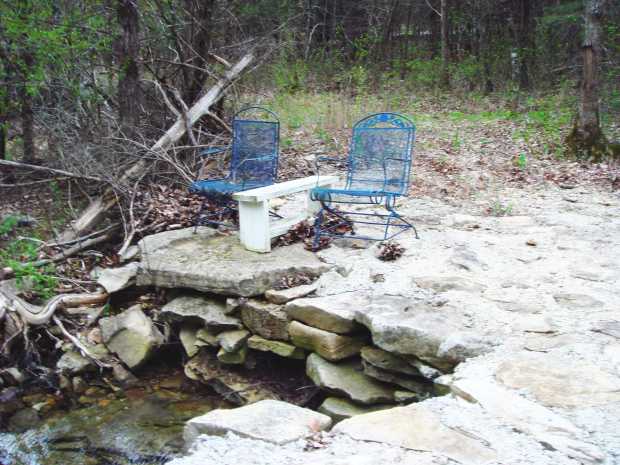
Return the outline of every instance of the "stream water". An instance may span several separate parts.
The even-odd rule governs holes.
[[[23,427],[21,432],[0,432],[0,465],[122,465],[135,464],[148,465],[163,464],[182,451],[183,444],[182,433],[184,424],[188,419],[205,413],[215,408],[226,407],[218,398],[183,393],[170,389],[135,389],[120,399],[102,398],[92,405],[64,411],[56,411],[41,421],[33,422],[34,428]]]

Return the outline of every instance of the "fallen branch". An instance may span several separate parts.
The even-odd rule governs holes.
[[[114,232],[116,228],[115,229],[101,236],[92,238],[78,243],[78,244],[71,248],[60,252],[52,257],[46,259],[42,259],[28,264],[38,267],[61,261],[74,255],[90,247],[112,240],[115,236]]]
[[[74,294],[58,295],[49,300],[43,307],[28,303],[16,295],[16,292],[5,285],[0,288],[0,314],[8,311],[17,313],[25,322],[31,325],[40,325],[47,324],[53,316],[56,311],[63,308],[67,308],[90,304],[98,304],[106,302],[109,297],[107,293],[81,294]]]
[[[224,128],[228,133],[232,134],[233,131],[231,127],[217,115],[210,111],[206,114],[210,117]]]
[[[75,178],[86,179],[101,182],[105,182],[102,179],[95,177],[87,175],[83,175],[70,172],[63,170],[36,165],[6,160],[0,160],[0,165],[10,166],[22,169],[26,169],[36,171],[42,171],[60,175],[62,176]]]
[[[50,243],[43,244],[47,247],[56,247],[67,246],[87,240],[105,233],[115,229],[119,227],[119,223],[116,223],[101,230],[99,230],[85,236],[75,239],[67,241],[62,242]]]
[[[4,184],[0,183],[0,188],[10,188],[23,187],[46,183],[54,181],[60,181],[70,179],[63,175],[62,177],[54,177],[46,179],[20,183]]]
[[[254,59],[253,53],[249,53],[243,57],[203,96],[187,111],[187,119],[190,126],[197,122],[202,116],[209,112],[211,106],[219,100],[230,85],[235,81]],[[69,240],[86,233],[100,222],[110,208],[115,205],[117,201],[110,188],[104,194],[93,201],[69,229],[63,233],[62,240]],[[175,123],[151,148],[151,152],[159,152],[166,151],[185,134],[186,128],[185,118],[181,117]],[[130,168],[121,179],[120,182],[126,184],[145,172],[148,165],[148,159],[141,159]]]
[[[62,332],[80,352],[83,356],[92,360],[95,364],[101,368],[112,368],[112,365],[107,364],[101,361],[97,358],[89,351],[87,347],[82,344],[76,337],[70,334],[68,330],[64,326],[61,320],[55,315],[53,315],[52,319]]]

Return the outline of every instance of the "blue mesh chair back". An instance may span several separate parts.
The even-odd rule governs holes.
[[[279,148],[279,120],[274,113],[262,107],[253,106],[244,108],[234,115],[232,124],[233,134],[230,163],[230,169],[226,177],[215,179],[199,179],[191,184],[190,191],[203,197],[201,208],[196,217],[195,222],[196,226],[200,223],[215,225],[222,225],[226,223],[220,220],[224,214],[231,215],[236,215],[235,203],[230,196],[236,192],[270,185],[274,183],[277,175]],[[227,150],[221,146],[202,151],[200,156],[207,157],[224,154]],[[203,219],[203,214],[208,208],[212,210]]]
[[[273,112],[260,107],[247,107],[235,114],[233,121],[233,135],[230,179],[234,184],[239,184],[245,188],[258,187],[272,184],[277,176],[279,145],[279,120]],[[258,119],[261,115],[264,119]]]
[[[354,126],[349,154],[346,190],[389,193],[397,195],[405,195],[408,189],[413,146],[415,135],[415,127],[412,121],[401,115],[390,113],[380,113],[366,118],[360,121]]]
[[[313,245],[315,249],[319,247],[322,236],[335,237],[352,237],[371,240],[388,240],[407,230],[412,229],[418,238],[416,228],[395,210],[396,200],[408,192],[415,137],[415,125],[408,117],[394,113],[378,113],[360,120],[353,128],[347,163],[346,185],[341,189],[317,187],[311,191],[310,197],[321,204],[315,223],[315,233]],[[353,229],[355,224],[370,226],[379,230],[379,233],[360,235]],[[358,208],[341,209],[336,206],[354,206],[367,205],[373,210],[363,211]],[[333,157],[317,157],[317,171],[322,158],[329,159]],[[324,222],[325,214],[331,214],[332,220]],[[381,213],[376,210],[382,205],[387,212]],[[350,233],[342,232],[350,229]]]

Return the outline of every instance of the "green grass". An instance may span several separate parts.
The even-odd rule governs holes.
[[[293,147],[301,134],[324,144],[332,145],[335,133],[349,130],[358,120],[372,113],[387,111],[402,113],[413,118],[421,133],[425,133],[448,140],[457,153],[468,139],[468,127],[475,125],[495,124],[504,122],[511,123],[513,142],[523,142],[527,147],[525,156],[545,156],[562,158],[564,148],[563,139],[576,110],[576,96],[562,90],[553,95],[541,96],[532,96],[516,93],[500,93],[489,96],[473,93],[466,96],[444,93],[412,93],[403,85],[391,87],[385,86],[373,92],[365,89],[356,93],[331,91],[319,92],[298,91],[294,92],[279,92],[272,98],[261,103],[271,108],[281,117],[283,147]],[[483,143],[498,142],[487,138]],[[528,162],[521,160],[521,164]]]
[[[6,240],[0,248],[0,264],[4,267],[10,267],[14,272],[17,285],[19,289],[26,290],[33,293],[38,297],[45,300],[53,296],[58,283],[55,273],[55,268],[51,265],[47,265],[40,268],[30,264],[38,259],[38,241],[26,238],[14,237]],[[0,224],[0,239],[13,236],[19,221],[16,216],[6,216]]]
[[[33,293],[40,298],[45,300],[51,298],[55,293],[58,281],[55,275],[55,269],[52,265],[48,265],[40,267],[34,266],[31,262],[35,261],[38,257],[38,252],[37,243],[23,238],[15,238],[0,249],[0,263],[13,269],[18,288]]]

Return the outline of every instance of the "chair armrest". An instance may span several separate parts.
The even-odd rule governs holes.
[[[200,157],[204,157],[208,156],[222,153],[227,151],[229,149],[226,147],[212,147],[200,151],[199,154]]]

